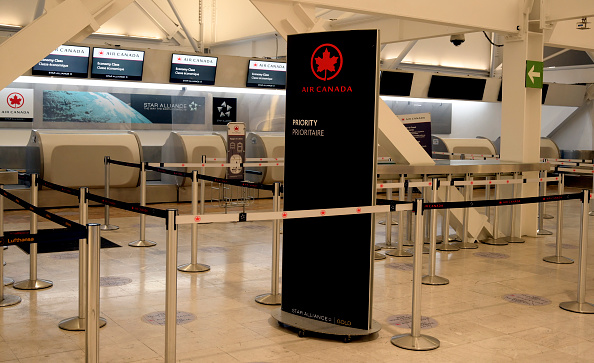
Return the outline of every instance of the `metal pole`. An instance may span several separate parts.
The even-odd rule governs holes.
[[[385,254],[394,257],[412,257],[412,253],[405,251],[403,247],[404,245],[404,231],[405,227],[404,218],[404,212],[399,210],[398,215],[399,220],[398,223],[398,244],[397,249],[392,249],[385,252]],[[402,185],[399,189],[399,201],[405,201],[405,190],[404,186],[405,178],[405,174],[401,174],[400,181]]]
[[[541,201],[538,205],[538,224],[537,235],[551,235],[554,233],[544,229],[544,207],[545,203]],[[545,195],[544,191],[546,186],[546,181],[540,181],[539,184],[539,194],[541,197]],[[544,173],[544,171],[540,171],[539,174],[541,179],[547,176]]]
[[[87,290],[87,241],[84,239],[79,239],[79,292],[78,296],[79,300],[78,316],[65,319],[58,324],[59,328],[70,331],[82,331],[86,329],[86,324]],[[86,195],[88,192],[88,188],[84,187],[79,188],[79,223],[82,225],[87,225],[88,221],[88,202]],[[106,326],[106,320],[100,317],[100,327]]]
[[[198,230],[198,224],[194,223],[191,227],[191,262],[188,264],[178,266],[177,270],[184,272],[204,272],[210,270],[210,265],[200,264],[197,262],[198,246],[197,236]],[[192,214],[197,216],[198,212],[198,188],[197,171],[193,169],[192,174]]]
[[[442,242],[435,249],[442,251],[458,251],[460,248],[457,246],[450,244],[449,241],[451,241],[449,233],[450,225],[449,221],[450,221],[450,209],[444,209],[444,218],[442,224]],[[447,184],[445,187],[445,202],[448,202],[450,197],[452,176],[451,174],[447,174]]]
[[[422,283],[428,285],[444,285],[449,283],[449,280],[447,278],[436,276],[435,272],[436,266],[436,244],[437,222],[437,209],[433,209],[429,212],[432,214],[431,222],[430,235],[430,257],[428,269],[428,275],[422,277]],[[431,192],[431,199],[432,203],[437,203],[437,194],[439,186],[439,182],[438,178],[432,178]]]
[[[274,218],[272,227],[273,233],[272,258],[272,269],[271,290],[271,294],[266,294],[258,295],[255,300],[257,302],[266,305],[281,305],[281,295],[279,292],[279,279],[280,243],[280,221]],[[273,207],[273,211],[276,212],[280,211],[280,183],[276,182],[274,184]]]
[[[512,205],[511,208],[511,227],[510,236],[504,238],[509,243],[524,243],[525,241],[524,239],[515,236],[516,230],[515,225],[516,227],[516,216],[517,210],[516,205]],[[512,197],[516,199],[517,191],[517,184],[513,184],[512,187]],[[518,174],[519,173],[515,172],[513,173],[514,177],[513,179],[517,179]]]
[[[200,214],[203,215],[205,214],[205,180],[201,178],[200,193]],[[200,172],[204,175],[206,175],[206,167],[202,167]],[[206,164],[206,155],[202,155],[202,164]]]
[[[575,260],[562,256],[562,245],[563,223],[563,200],[557,200],[557,223],[556,246],[556,255],[544,257],[543,260],[547,262],[559,264],[571,264]],[[560,173],[559,175],[558,188],[558,194],[561,195],[564,193],[564,174]]]
[[[166,265],[166,291],[165,314],[165,362],[172,363],[176,362],[176,333],[177,311],[177,272],[176,268],[177,264],[177,228],[176,221],[177,209],[167,209],[168,214],[166,223],[167,223]]]
[[[580,313],[594,313],[594,305],[585,301],[586,287],[587,261],[588,229],[588,212],[589,190],[584,189],[582,199],[582,208],[581,215],[579,248],[580,246],[578,261],[578,282],[577,301],[561,302],[559,307],[565,310]]]
[[[485,186],[485,200],[490,200],[490,185],[488,182]],[[487,220],[490,221],[491,221],[491,209],[489,205],[488,207],[487,205],[485,213],[486,211]],[[490,181],[490,176],[486,176],[486,181]]]
[[[472,242],[468,242],[468,232],[469,220],[470,208],[464,208],[463,213],[463,226],[462,231],[463,235],[462,238],[462,242],[458,245],[462,249],[474,249],[478,248],[478,244]],[[472,201],[473,188],[472,184],[464,187],[465,197],[465,201]],[[469,172],[465,176],[465,180],[472,182],[473,178]]]
[[[406,225],[407,231],[406,236],[406,241],[402,241],[403,245],[408,246],[412,246],[414,245],[412,232],[412,211],[407,211],[407,221]],[[412,202],[412,188],[409,186],[406,191],[407,196],[406,199],[408,202]]]
[[[385,224],[386,230],[385,243],[379,243],[374,246],[376,251],[383,248],[388,250],[398,248],[392,242],[392,225],[396,225],[399,223],[394,222],[392,219],[393,214],[391,210],[386,213],[386,219],[377,223],[381,224]],[[386,188],[386,200],[392,200],[393,198],[392,188]],[[379,259],[384,259],[386,255],[379,254]],[[387,179],[386,183],[392,183],[393,181]]]
[[[15,305],[21,302],[21,297],[14,295],[10,295],[4,294],[4,283],[0,283],[0,307],[3,307]],[[4,237],[4,197],[0,195],[0,237]],[[3,252],[4,248],[0,246],[0,281],[3,281],[4,278],[3,273]],[[0,189],[4,189],[4,185],[0,185]]]
[[[543,219],[553,219],[553,216],[549,214],[546,213],[546,203],[543,203],[542,210],[543,215]],[[545,196],[547,195],[547,182],[544,183],[543,196]],[[548,171],[546,170],[544,171],[543,172],[543,177],[546,178],[548,177]]]
[[[17,289],[26,290],[35,290],[48,288],[54,285],[52,282],[48,280],[37,279],[37,243],[30,243],[30,279],[14,283],[13,287]],[[37,174],[31,174],[30,201],[33,206],[38,206],[38,195]],[[37,234],[38,230],[38,225],[37,214],[30,212],[30,234]]]
[[[110,174],[110,156],[105,156],[104,160],[105,170],[105,183],[104,181],[105,197],[110,199],[110,179],[111,181]],[[116,230],[120,228],[115,225],[110,225],[110,206],[105,203],[104,210],[104,223],[105,224],[101,225],[101,230]]]
[[[494,208],[494,215],[492,227],[493,229],[492,236],[480,242],[487,244],[492,245],[507,245],[508,243],[505,238],[499,238],[499,209],[496,205]],[[497,183],[495,186],[495,200],[500,200],[500,188]],[[498,182],[501,178],[501,173],[496,173],[496,179]]]
[[[87,241],[88,245],[87,252],[87,279],[86,283],[87,287],[86,323],[85,345],[86,359],[86,363],[95,363],[99,362],[99,353],[100,299],[100,224],[88,224],[88,236]]]
[[[140,239],[129,243],[129,246],[134,247],[151,247],[156,245],[156,242],[151,241],[145,239],[146,221],[146,215],[141,213],[140,218]],[[146,203],[146,161],[141,164],[141,174],[140,197],[140,205],[145,207]]]
[[[422,287],[421,283],[422,269],[423,230],[423,200],[419,198],[415,200],[416,208],[416,228],[414,252],[412,311],[412,324],[411,333],[393,336],[390,343],[401,348],[412,350],[431,350],[440,347],[439,340],[430,336],[420,334],[421,326],[421,291]]]
[[[590,216],[594,216],[594,202],[590,201],[590,205],[592,206],[591,211],[588,213]],[[593,178],[592,180],[593,184],[591,191],[593,194],[594,192],[594,173],[592,174]]]

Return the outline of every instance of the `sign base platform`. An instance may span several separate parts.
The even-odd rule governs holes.
[[[349,342],[352,337],[358,337],[367,336],[379,332],[381,329],[381,324],[373,319],[372,322],[372,327],[368,330],[346,327],[315,320],[285,312],[278,308],[271,312],[272,317],[282,324],[298,329],[298,335],[303,338],[307,332],[312,332],[335,336],[342,336],[345,342]]]

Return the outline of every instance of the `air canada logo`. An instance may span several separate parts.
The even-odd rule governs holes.
[[[20,108],[23,106],[24,102],[24,98],[21,94],[17,92],[14,92],[9,94],[7,98],[7,102],[8,106],[14,109]]]
[[[336,77],[341,71],[343,63],[343,57],[341,52],[334,44],[325,43],[316,48],[312,54],[311,61],[311,69],[314,75],[319,79],[323,81],[327,81]]]

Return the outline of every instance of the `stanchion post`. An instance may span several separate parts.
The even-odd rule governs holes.
[[[450,225],[450,209],[444,209],[444,216],[442,224],[442,243],[437,246],[436,249],[442,251],[458,251],[460,248],[456,246],[449,243],[451,241],[449,233]],[[447,178],[447,184],[445,187],[445,198],[444,202],[449,202],[450,195],[451,189],[452,175],[448,173]]]
[[[543,219],[553,219],[553,216],[549,214],[546,213],[546,203],[543,203],[542,208]],[[543,196],[546,196],[547,194],[547,182],[545,181],[544,183]],[[545,170],[543,172],[543,178],[548,178],[548,172],[549,171]],[[544,159],[544,162],[547,162],[547,159]]]
[[[375,245],[375,250],[384,249],[388,250],[397,248],[392,242],[392,224],[397,224],[392,221],[393,214],[391,210],[386,213],[386,219],[379,222],[379,224],[385,224],[386,230],[385,243],[379,243]],[[391,187],[386,189],[386,200],[392,200],[393,195],[392,191],[393,191]],[[385,256],[381,254],[375,256],[381,259],[385,258]],[[392,183],[392,180],[387,180],[386,183]]]
[[[552,235],[552,232],[544,229],[544,208],[545,202],[538,202],[538,224],[537,235]],[[545,195],[546,185],[546,179],[545,171],[539,171],[540,178],[544,181],[539,182],[539,194],[541,197]]]
[[[519,237],[515,236],[516,232],[516,221],[517,205],[511,205],[511,221],[510,225],[511,229],[509,237],[505,237],[505,241],[509,243],[523,243],[526,241]],[[518,189],[517,184],[512,184],[512,198],[516,198]],[[518,173],[514,171],[513,176],[514,181],[518,177]]]
[[[100,301],[100,224],[88,224],[87,249],[87,279],[86,283],[87,287],[86,294],[86,328],[85,341],[86,363],[95,363],[99,362],[99,353]]]
[[[594,202],[590,201],[591,208],[589,213],[587,213],[591,216],[594,216]],[[592,187],[591,192],[594,193],[594,173],[592,173],[592,178],[593,176],[592,183],[593,183]]]
[[[423,200],[419,198],[415,200],[416,208],[416,227],[414,252],[413,275],[412,317],[412,325],[410,334],[397,335],[391,338],[391,344],[401,348],[412,350],[420,351],[436,349],[440,346],[439,340],[430,336],[420,334],[421,326],[421,292],[422,286],[421,282],[422,274],[422,260],[423,238]]]
[[[485,200],[490,200],[490,184],[488,183],[490,180],[490,176],[486,176],[485,181],[486,179],[487,183],[485,186]],[[486,212],[487,219],[490,223],[491,219],[491,208],[492,207],[488,206],[486,208],[485,214]]]
[[[151,247],[156,245],[156,242],[151,241],[146,239],[145,235],[146,229],[146,214],[140,214],[140,239],[129,243],[129,246],[134,247]],[[145,207],[146,203],[146,162],[141,162],[141,170],[140,199],[140,205]]]
[[[201,179],[200,186],[200,214],[203,215],[205,214],[205,184],[206,184],[204,179]],[[204,165],[201,169],[201,171],[202,175],[206,175],[206,168]],[[206,163],[206,155],[202,155],[202,164],[205,165]]]
[[[492,227],[493,228],[492,233],[492,237],[487,238],[480,242],[491,245],[506,245],[509,243],[503,238],[499,238],[499,209],[496,205],[494,208],[494,215]],[[500,188],[497,183],[495,186],[495,200],[500,200]],[[496,173],[496,181],[499,181],[501,178],[501,173]]]
[[[544,257],[543,260],[547,262],[559,264],[569,264],[574,263],[574,260],[566,257],[562,256],[562,245],[563,223],[563,200],[561,199],[557,201],[557,223],[556,246],[556,255]],[[564,193],[564,174],[560,173],[558,183],[558,194],[561,195]]]
[[[73,317],[62,320],[58,325],[61,329],[69,331],[82,331],[86,329],[86,324],[87,290],[87,240],[83,239],[79,239],[79,299],[78,316]],[[88,201],[86,195],[88,192],[88,188],[82,186],[79,190],[79,223],[82,225],[87,225],[88,221]],[[100,327],[106,326],[106,320],[100,317]]]
[[[430,230],[430,256],[428,270],[428,275],[422,277],[422,284],[431,285],[444,285],[449,283],[449,279],[435,275],[436,263],[436,245],[437,223],[437,209],[433,209],[429,211],[432,214]],[[437,194],[439,187],[439,178],[432,178],[431,192],[431,199],[432,203],[437,203]]]
[[[53,286],[53,282],[47,280],[37,279],[37,243],[30,243],[30,275],[29,279],[14,283],[13,287],[17,289],[26,290],[34,290],[45,289]],[[33,173],[31,176],[30,196],[32,206],[38,206],[38,191],[37,174]],[[30,234],[37,234],[38,230],[38,225],[37,214],[30,212]]]
[[[261,304],[268,305],[281,305],[281,295],[279,291],[280,271],[279,263],[280,259],[280,221],[274,218],[273,224],[272,265],[271,293],[259,295],[256,297],[255,301]],[[275,182],[274,185],[273,208],[274,212],[280,212],[280,183]]]
[[[405,227],[404,218],[404,212],[399,210],[398,215],[398,244],[396,249],[391,249],[385,252],[385,254],[394,257],[411,257],[413,254],[404,250],[404,231]],[[399,189],[399,201],[403,202],[405,199],[405,189],[404,185],[406,177],[405,173],[400,175],[400,182],[402,186]]]
[[[586,289],[587,260],[588,230],[588,206],[590,191],[586,189],[582,191],[582,207],[580,225],[579,255],[578,258],[578,281],[577,300],[575,301],[563,302],[559,304],[559,307],[566,310],[578,313],[594,313],[594,305],[585,301]]]
[[[14,295],[10,295],[4,294],[4,283],[0,283],[0,307],[5,307],[15,305],[21,302],[21,297]],[[0,237],[4,237],[4,196],[0,196]],[[0,246],[0,282],[4,282],[3,268],[3,256],[4,250],[2,246]],[[0,189],[4,189],[4,185],[0,185]]]
[[[177,242],[178,232],[176,222],[177,209],[167,209],[167,221],[166,266],[166,291],[165,314],[165,362],[172,363],[176,362],[176,334],[177,312]]]
[[[104,185],[105,193],[105,197],[110,199],[110,164],[111,166],[110,160],[110,156],[104,156],[105,180]],[[101,227],[101,230],[106,230],[106,231],[119,229],[119,227],[115,225],[110,225],[110,206],[105,203],[104,210],[104,223]]]
[[[470,209],[468,207],[463,209],[463,224],[462,231],[463,235],[462,238],[462,242],[458,245],[462,249],[474,249],[479,248],[477,244],[472,242],[468,242],[468,230],[470,213]],[[472,201],[473,189],[473,184],[464,186],[465,198],[466,202]],[[473,178],[469,172],[465,176],[465,181],[472,182]]]
[[[197,262],[198,244],[197,238],[198,230],[198,224],[194,223],[191,227],[191,262],[188,264],[178,266],[178,270],[184,272],[204,272],[210,270],[210,266],[205,264],[200,264]],[[193,169],[192,174],[192,214],[197,216],[198,212],[198,188],[197,171]]]

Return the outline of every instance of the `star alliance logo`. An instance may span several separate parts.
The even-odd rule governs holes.
[[[232,106],[226,104],[226,102],[224,102],[220,105],[222,106],[217,107],[218,112],[220,113],[220,117],[226,117],[224,116],[231,117],[231,112]]]
[[[198,104],[196,104],[193,100],[189,105],[190,110],[192,111],[196,111],[198,108]]]

